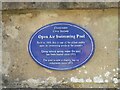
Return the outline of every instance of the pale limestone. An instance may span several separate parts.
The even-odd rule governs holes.
[[[13,12],[13,14],[9,13],[7,13],[7,11],[3,12],[4,35],[5,35],[3,39],[3,52],[5,52],[3,56],[3,61],[7,62],[11,62],[10,63],[8,67],[6,62],[5,64],[7,73],[9,76],[9,83],[13,83],[16,79],[20,80],[22,80],[18,82],[27,83],[31,88],[33,84],[29,83],[30,80],[34,81],[31,83],[37,83],[35,87],[39,87],[37,86],[42,84],[44,86],[39,86],[42,87],[48,85],[48,86],[53,85],[56,83],[63,84],[71,84],[70,80],[72,76],[73,83],[71,86],[75,84],[76,83],[79,85],[74,87],[91,87],[88,83],[93,82],[92,87],[97,87],[97,85],[101,87],[115,87],[118,85],[113,82],[116,82],[116,79],[111,79],[118,74],[116,69],[118,66],[118,36],[118,14],[117,9],[109,9],[101,10],[97,9],[95,10],[34,10],[30,12],[26,13],[25,12],[27,11],[19,11],[25,13],[17,13],[19,14]],[[32,34],[38,29],[47,24],[55,22],[62,22],[60,21],[71,22],[81,26],[89,31],[93,37],[95,41],[95,46],[96,46],[94,55],[89,62],[85,64],[85,65],[74,70],[64,71],[60,71],[48,70],[34,62],[30,56],[27,49],[28,43],[29,40]],[[107,78],[104,76],[107,71],[108,73],[108,70],[111,74]],[[8,87],[10,86],[12,85],[8,85]],[[90,78],[91,80],[87,79]]]

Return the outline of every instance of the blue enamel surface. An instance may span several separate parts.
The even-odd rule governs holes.
[[[56,70],[71,70],[81,66],[87,62],[88,61],[89,61],[92,56],[93,56],[95,48],[95,44],[93,39],[91,35],[88,31],[77,25],[72,23],[66,22],[58,22],[50,24],[44,26],[36,31],[31,37],[29,41],[28,48],[28,50],[30,54],[34,61],[35,61],[40,65],[46,68]],[[58,38],[58,36],[63,36],[62,38]]]

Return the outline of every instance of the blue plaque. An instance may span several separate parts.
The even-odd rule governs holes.
[[[31,37],[29,41],[28,50],[30,54],[34,61],[35,61],[40,65],[49,69],[58,70],[71,70],[81,66],[87,62],[88,61],[89,61],[92,56],[93,56],[95,47],[94,41],[91,35],[88,31],[81,27],[75,24],[67,22],[58,22],[50,24],[44,26],[36,31]]]

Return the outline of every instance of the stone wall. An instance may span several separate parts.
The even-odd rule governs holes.
[[[118,69],[119,71],[118,64],[118,9],[117,7],[118,3],[62,3],[19,3],[15,2],[17,3],[3,3],[2,20],[3,25],[2,38],[3,36],[2,42],[3,56],[2,54],[3,68],[3,86],[8,88],[9,86],[10,88],[17,87],[15,88],[22,87],[24,88],[27,87],[39,88],[44,87],[59,87],[63,88],[66,87],[70,87],[77,88],[75,87],[84,88],[92,88],[105,87],[103,88],[118,87]],[[96,47],[94,56],[93,57],[87,64],[74,70],[64,71],[56,71],[47,69],[35,63],[30,56],[27,50],[28,42],[30,38],[30,37],[36,30],[45,25],[50,23],[57,22],[62,22],[60,21],[70,22],[74,23],[83,27],[89,31],[92,35],[95,40]]]

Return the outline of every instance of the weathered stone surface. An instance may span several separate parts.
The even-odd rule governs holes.
[[[0,1],[0,90],[2,87],[2,10],[1,12],[2,8],[2,3]]]
[[[116,9],[106,9],[104,10],[100,9],[96,9],[86,10],[82,9],[84,10],[19,10],[3,11],[3,25],[4,23],[3,32],[3,62],[4,70],[3,78],[4,84],[2,84],[6,87],[36,87],[34,88],[43,87],[60,87],[57,85],[66,85],[63,87],[86,87],[84,88],[91,87],[117,87],[118,82],[116,78],[118,77],[118,44],[117,39],[118,41],[118,10]],[[71,22],[79,25],[85,28],[91,33],[95,40],[96,48],[95,53],[93,57],[88,63],[81,67],[74,70],[66,71],[56,71],[47,69],[40,66],[33,61],[28,52],[27,48],[30,37],[37,29],[47,24],[55,22],[59,22],[60,21]]]
[[[99,8],[103,9],[108,8],[113,8],[118,7],[118,3],[116,2],[86,2],[88,3],[84,2],[19,2],[21,3],[15,2],[4,2],[3,5],[3,10],[18,9],[83,9],[87,8],[88,9]]]

